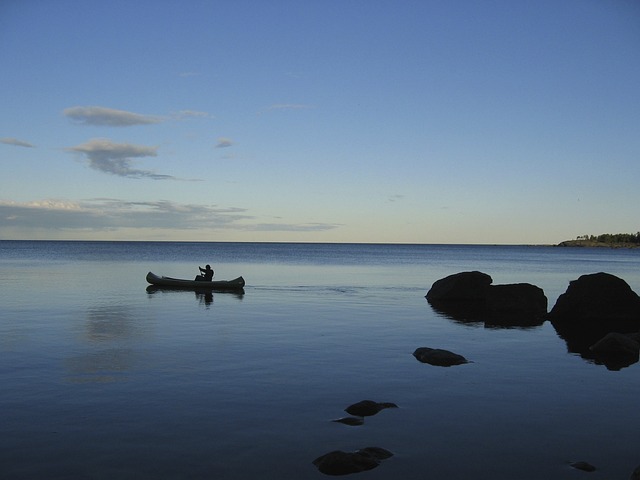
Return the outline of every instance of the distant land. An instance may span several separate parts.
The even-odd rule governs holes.
[[[556,246],[567,247],[596,247],[619,248],[640,248],[640,232],[634,234],[620,233],[616,234],[586,235],[579,236],[574,240],[567,240],[560,243]]]

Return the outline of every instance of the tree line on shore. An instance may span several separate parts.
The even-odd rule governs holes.
[[[630,233],[621,233],[611,234],[607,233],[599,235],[585,235],[577,236],[576,240],[579,241],[609,244],[633,244],[640,245],[640,231],[634,234]]]

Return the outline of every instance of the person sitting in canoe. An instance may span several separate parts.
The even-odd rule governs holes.
[[[211,268],[209,264],[208,266],[208,263],[204,269],[202,267],[198,267],[199,269],[202,274],[198,276],[196,276],[195,280],[198,281],[212,281],[213,275],[214,277],[214,272]]]

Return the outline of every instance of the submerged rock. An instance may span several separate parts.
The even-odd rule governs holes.
[[[468,363],[468,360],[463,356],[444,349],[437,349],[426,347],[419,347],[414,351],[413,355],[419,362],[426,363],[437,366],[453,366]]]
[[[394,455],[393,453],[378,447],[369,447],[353,452],[346,452],[338,450],[330,452],[317,458],[312,462],[318,469],[321,472],[328,475],[346,475],[370,470],[379,466],[381,461]]]
[[[365,455],[361,455],[356,452],[346,452],[337,450],[328,453],[317,458],[312,462],[318,469],[321,472],[328,475],[347,475],[373,469],[380,465],[380,461],[372,457]]]
[[[367,447],[356,452],[362,455],[367,455],[375,458],[379,460],[384,460],[389,458],[393,456],[393,453],[385,449],[378,447]]]
[[[363,400],[347,407],[345,411],[351,415],[354,415],[360,417],[371,416],[375,415],[384,409],[389,408],[397,408],[397,404],[386,402],[377,402],[369,400]]]
[[[640,343],[631,335],[623,334],[615,332],[611,332],[590,347],[591,351],[597,354],[606,355],[614,355],[631,357],[635,357],[637,358],[640,352]]]
[[[571,463],[570,466],[576,469],[581,470],[587,472],[592,472],[596,470],[596,467],[592,465],[587,462],[582,461],[578,461],[578,462]]]
[[[640,360],[640,342],[638,339],[638,334],[623,334],[616,332],[610,332],[589,348],[597,362],[604,364],[609,370],[618,370],[636,363]]]

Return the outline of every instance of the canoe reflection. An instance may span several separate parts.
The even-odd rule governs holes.
[[[199,303],[209,306],[213,303],[214,299],[213,293],[214,291],[219,294],[230,295],[242,300],[244,293],[244,289],[235,291],[222,291],[212,290],[207,288],[203,289],[195,288],[181,288],[150,285],[146,287],[146,291],[149,295],[153,295],[159,292],[182,293],[191,292],[195,293],[195,296]]]

